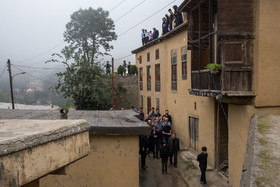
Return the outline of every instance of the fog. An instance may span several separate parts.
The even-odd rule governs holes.
[[[118,35],[125,32],[132,27],[150,16],[150,18],[116,39],[113,43],[114,49],[109,53],[116,59],[129,55],[129,57],[116,61],[115,67],[121,64],[123,60],[131,61],[135,65],[135,56],[131,55],[131,51],[141,46],[141,29],[144,28],[151,31],[154,26],[161,32],[161,19],[173,5],[180,5],[184,0],[142,0],[129,0],[39,0],[11,0],[7,1],[1,0],[0,5],[0,23],[1,27],[0,38],[0,77],[3,69],[6,65],[7,59],[11,59],[11,63],[17,65],[22,65],[35,67],[54,68],[61,68],[60,64],[45,64],[44,62],[50,59],[52,53],[59,53],[66,43],[63,42],[63,35],[66,23],[70,21],[70,15],[81,8],[83,9],[91,7],[95,8],[101,7],[106,10],[114,9],[110,12],[110,16],[114,21],[121,17],[137,5],[140,4],[139,6],[115,23],[115,31]],[[41,76],[44,74],[55,74],[54,70],[40,70],[32,68],[20,67],[21,70],[13,68],[13,74],[24,71],[30,74],[19,75],[18,80],[37,79],[29,75]],[[4,84],[8,79],[8,73],[5,69],[4,75],[0,78],[0,84]],[[171,3],[169,7],[165,8],[155,15],[152,15],[168,4]],[[110,60],[112,57],[104,57],[103,61]]]

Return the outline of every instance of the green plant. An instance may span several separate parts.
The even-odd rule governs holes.
[[[127,92],[127,88],[125,88],[123,82],[118,82],[118,88],[120,91]]]
[[[137,65],[132,65],[130,68],[128,73],[130,74],[128,75],[137,75],[138,74],[138,70],[136,66]]]
[[[123,75],[124,71],[125,71],[125,67],[121,65],[117,68],[117,74],[119,75]]]
[[[218,71],[223,67],[219,64],[213,63],[211,63],[207,65],[206,68],[214,71]]]

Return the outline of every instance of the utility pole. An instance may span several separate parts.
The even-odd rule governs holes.
[[[114,97],[114,58],[112,58],[112,109],[115,110]]]
[[[13,90],[13,86],[12,79],[13,79],[11,71],[11,66],[10,59],[8,59],[7,64],[8,69],[9,73],[10,85],[11,95],[12,105],[12,109],[15,109],[14,100]]]

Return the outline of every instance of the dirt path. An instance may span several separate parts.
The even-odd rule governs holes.
[[[148,167],[147,169],[140,169],[140,187],[201,187],[203,186],[199,183],[200,179],[200,172],[198,168],[190,161],[185,161],[182,157],[178,155],[178,168],[175,168],[168,163],[168,174],[162,175],[161,170],[161,163],[160,159],[152,158],[147,156],[146,163]],[[208,183],[208,187],[230,187],[226,180],[219,175],[216,171],[207,171],[206,176]]]
[[[179,172],[179,168],[175,168],[168,163],[168,174],[162,174],[161,165],[161,161],[160,159],[152,158],[152,155],[151,157],[147,157],[146,164],[149,167],[146,169],[141,169],[140,172],[140,186],[143,187],[189,187],[189,186],[182,178]]]

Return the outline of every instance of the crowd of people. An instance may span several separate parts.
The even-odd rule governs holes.
[[[171,9],[168,10],[169,14],[165,14],[165,17],[162,18],[162,35],[166,34],[167,33],[177,27],[181,24],[183,23],[183,18],[182,13],[178,11],[178,8],[175,4],[173,7],[173,10]],[[141,37],[142,41],[142,45],[144,45],[158,38],[159,36],[159,31],[155,28],[153,28],[153,31],[149,31],[148,33],[147,29],[142,29]]]
[[[146,156],[152,154],[154,158],[161,159],[162,165],[162,174],[167,174],[167,164],[169,159],[171,165],[174,165],[175,168],[177,168],[177,154],[180,149],[179,139],[177,138],[175,133],[172,132],[172,118],[168,110],[165,110],[165,114],[161,115],[158,108],[156,110],[153,106],[148,115],[144,118],[143,108],[140,108],[139,112],[134,108],[135,112],[138,112],[140,116],[140,120],[145,121],[151,128],[149,134],[140,136],[140,145],[141,165],[142,169],[147,169],[146,162]]]
[[[139,150],[141,158],[141,166],[143,170],[149,167],[146,164],[146,156],[152,154],[153,158],[161,159],[162,166],[161,171],[162,169],[162,174],[167,174],[167,165],[169,160],[170,164],[177,168],[178,153],[180,150],[180,144],[179,140],[174,132],[172,132],[172,118],[167,109],[165,110],[165,114],[161,115],[157,107],[156,111],[154,107],[152,107],[150,112],[145,116],[142,106],[138,111],[134,106],[130,107],[139,114],[139,119],[146,122],[150,127],[150,133],[145,135],[141,135],[139,138]],[[197,156],[197,160],[199,163],[201,174],[200,183],[205,186],[207,186],[206,178],[207,160],[208,155],[206,147],[202,147],[202,152]]]

